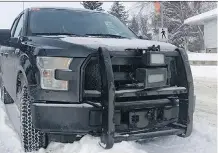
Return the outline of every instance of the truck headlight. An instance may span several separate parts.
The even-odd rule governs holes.
[[[39,68],[40,74],[40,81],[41,87],[42,89],[59,90],[68,90],[68,81],[60,80],[56,80],[54,74],[55,76],[55,69],[69,70],[69,67],[72,60],[72,58],[56,57],[37,57],[37,67]]]

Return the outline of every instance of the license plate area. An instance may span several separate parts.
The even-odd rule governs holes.
[[[148,112],[149,111],[143,110],[145,111],[135,111],[129,112],[129,127],[132,128],[145,128],[147,125],[148,127],[149,121],[146,116],[147,116]]]

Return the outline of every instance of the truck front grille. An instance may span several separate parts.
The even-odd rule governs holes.
[[[134,72],[138,67],[139,69],[140,65],[136,63],[136,64],[121,65],[115,64],[112,63],[112,65],[114,76],[114,80],[115,88],[118,89],[124,88],[127,89],[136,88],[140,88],[139,86],[139,82],[135,81],[134,78]],[[101,79],[99,69],[98,62],[97,58],[93,58],[89,60],[85,68],[84,88],[86,90],[96,90],[101,91]],[[127,59],[130,60],[132,59]]]
[[[101,79],[99,71],[98,62],[96,59],[91,59],[88,63],[86,67],[85,68],[85,74],[84,89],[87,90],[96,90],[100,91],[101,89]]]
[[[116,57],[111,59],[114,76],[114,82],[116,90],[123,89],[139,89],[143,88],[143,83],[135,80],[135,70],[138,68],[143,68],[147,67],[142,63],[140,56],[133,56],[129,57],[121,56],[120,57]],[[83,76],[84,74],[83,81],[83,89],[86,90],[94,90],[101,91],[101,78],[99,70],[98,62],[97,57],[94,56],[88,59],[84,65],[83,70]],[[175,57],[166,56],[166,60],[168,72],[167,84],[171,86],[177,85],[176,84],[177,73],[176,66]]]

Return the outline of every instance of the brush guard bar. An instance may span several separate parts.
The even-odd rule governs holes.
[[[173,126],[173,128],[161,131],[157,131],[149,132],[144,131],[137,133],[132,133],[126,134],[130,136],[127,136],[122,134],[117,136],[115,134],[115,118],[114,120],[115,112],[115,89],[113,71],[112,67],[110,54],[108,50],[100,47],[98,50],[99,71],[101,76],[101,87],[102,112],[102,123],[101,146],[106,149],[109,149],[113,147],[114,142],[121,140],[134,140],[142,138],[145,138],[153,136],[168,135],[174,134],[179,135],[183,137],[189,136],[192,130],[194,106],[195,106],[195,98],[193,90],[193,80],[191,72],[189,63],[188,62],[188,58],[184,50],[178,49],[176,50],[180,55],[181,60],[180,61],[186,74],[187,86],[188,91],[187,96],[188,101],[187,101],[182,105],[185,105],[186,113],[182,115],[182,119],[186,120],[186,124],[177,125]]]
[[[105,148],[106,149],[111,149],[114,143],[114,134],[115,130],[114,115],[115,106],[114,102],[115,98],[115,88],[114,81],[113,72],[110,55],[108,51],[107,50],[103,48],[99,48],[98,52],[99,52],[98,56],[99,64],[99,71],[102,79],[101,80],[102,89],[101,93],[102,105],[103,110],[102,115],[102,132],[101,141],[104,145],[101,146]]]

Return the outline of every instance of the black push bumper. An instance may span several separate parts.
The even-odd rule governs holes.
[[[33,123],[36,129],[42,130],[47,133],[67,133],[71,134],[76,133],[86,134],[90,132],[102,133],[102,125],[105,122],[102,122],[103,116],[103,111],[101,107],[97,108],[89,104],[55,104],[49,103],[51,104],[41,103],[34,103],[31,105],[32,111]],[[168,124],[171,122],[176,122],[178,119],[178,112],[179,110],[178,101],[173,99],[159,99],[157,100],[153,100],[131,101],[119,103],[117,101],[114,106],[115,107],[114,116],[115,131],[119,133],[125,133],[125,131],[129,131],[133,125],[131,125],[131,121],[123,121],[126,116],[122,116],[124,111],[128,113],[125,115],[131,115],[131,114],[139,112],[139,120],[136,125],[137,129],[144,129],[143,126],[147,123],[146,116],[140,115],[141,112],[146,112],[150,109],[147,108],[163,108],[163,119],[170,122],[161,123],[154,125],[158,128]],[[131,129],[134,130],[134,128]]]
[[[194,95],[193,81],[190,67],[188,61],[187,54],[181,50],[177,50],[180,55],[177,60],[177,63],[180,67],[180,76],[181,78],[179,83],[182,87],[172,87],[153,90],[144,90],[122,91],[116,92],[114,86],[114,79],[111,61],[109,52],[103,48],[99,48],[98,54],[99,66],[101,77],[102,91],[99,93],[94,93],[90,92],[85,94],[98,97],[100,96],[101,103],[94,106],[99,105],[99,107],[94,107],[93,104],[62,104],[32,103],[32,114],[35,128],[48,133],[60,133],[79,134],[83,135],[89,133],[94,133],[101,136],[101,142],[104,144],[105,148],[111,148],[116,141],[129,140],[135,140],[158,136],[171,135],[189,136],[192,132],[194,105],[195,102]],[[160,123],[156,123],[149,127],[143,128],[139,125],[133,125],[142,128],[132,128],[131,121],[128,121],[128,127],[122,126],[122,115],[119,108],[133,108],[133,111],[127,112],[130,114],[138,113],[139,118],[133,120],[142,120],[144,126],[147,121],[139,117],[142,115],[146,108],[153,107],[155,106],[163,108],[163,116],[165,121]],[[145,100],[141,101],[115,102],[115,97],[147,96],[151,96],[154,95],[165,96],[170,97],[172,94],[172,99],[168,98],[167,99]],[[145,109],[140,112],[135,112],[136,109]],[[176,94],[177,100],[173,99]]]
[[[177,123],[178,119],[178,102],[173,100],[165,99],[160,99],[158,100],[148,100],[144,101],[132,102],[115,103],[114,119],[115,131],[113,137],[114,141],[117,142],[124,140],[134,140],[143,139],[151,137],[170,135],[175,135],[182,134],[186,131],[184,127],[177,127],[173,126],[173,123]],[[81,135],[90,134],[98,135],[98,136],[102,134],[102,126],[105,122],[102,122],[103,117],[103,113],[102,109],[94,107],[88,104],[52,104],[38,103],[34,103],[31,105],[33,118],[35,128],[42,131],[47,133],[60,134],[77,134]],[[163,117],[166,121],[159,124],[151,125],[154,127],[146,128],[132,128],[130,121],[126,128],[124,127],[124,123],[122,123],[123,118],[122,114],[120,110],[124,108],[130,110],[129,114],[138,112],[132,112],[132,108],[137,109],[142,109],[141,113],[142,112],[146,112],[146,107],[163,107],[164,109],[163,113]],[[143,115],[139,117],[139,124],[143,125],[146,121]]]

